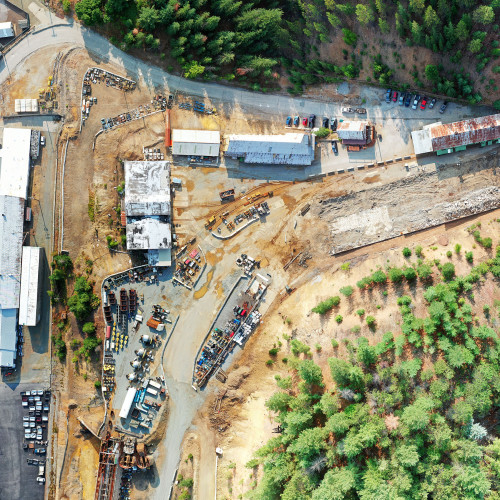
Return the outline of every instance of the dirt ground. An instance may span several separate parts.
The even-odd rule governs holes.
[[[362,254],[334,258],[329,267],[311,273],[304,269],[297,278],[304,284],[283,301],[278,298],[269,309],[265,323],[251,338],[231,368],[226,384],[213,380],[216,390],[214,396],[208,399],[199,413],[198,420],[210,425],[213,439],[223,450],[223,455],[219,460],[217,474],[218,498],[236,499],[255,486],[259,469],[249,469],[244,466],[253,457],[253,453],[273,435],[273,428],[278,425],[263,404],[277,388],[274,377],[289,375],[285,359],[292,356],[289,349],[289,339],[297,338],[311,347],[312,359],[321,366],[326,380],[331,383],[327,362],[328,357],[347,355],[342,339],[353,340],[364,335],[373,345],[387,330],[399,334],[400,316],[395,298],[404,294],[410,295],[415,306],[415,316],[424,315],[423,287],[405,284],[387,287],[388,295],[384,296],[381,290],[369,291],[357,291],[348,299],[342,297],[340,305],[324,317],[310,312],[319,301],[338,294],[341,286],[350,285],[379,268],[385,268],[390,265],[402,266],[416,260],[415,253],[408,260],[402,256],[401,249],[406,246],[413,250],[421,244],[425,261],[454,262],[457,274],[466,274],[472,265],[464,259],[465,252],[473,251],[475,264],[492,256],[492,251],[478,246],[467,230],[471,225],[481,221],[481,237],[492,237],[494,244],[498,242],[500,209],[478,217],[439,227],[400,239],[373,245]],[[475,293],[474,315],[494,327],[499,324],[496,318],[485,318],[482,308],[482,304],[492,304],[500,295],[498,287],[489,279],[484,286],[479,286]],[[196,448],[191,444],[209,437],[193,430],[187,438],[185,452],[194,454],[192,475],[198,477]],[[355,312],[359,307],[376,318],[376,331],[371,331]],[[225,393],[219,413],[214,412],[214,404],[218,394]],[[271,347],[279,347],[279,353],[274,359],[267,353]],[[457,242],[463,246],[458,256],[453,250]],[[203,498],[202,491],[198,490],[195,482],[195,498]],[[349,261],[349,271],[341,270],[339,265]],[[434,267],[434,281],[440,281],[440,273]],[[344,317],[340,325],[334,319],[338,313]],[[339,348],[332,348],[331,339],[339,341]],[[271,368],[265,364],[270,359],[275,360]],[[451,259],[445,254],[449,250],[453,251]]]

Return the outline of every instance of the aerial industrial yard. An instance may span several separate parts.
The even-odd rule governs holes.
[[[6,446],[0,454],[0,498],[164,499],[191,498],[240,498],[263,473],[244,468],[256,450],[281,429],[263,402],[273,393],[278,369],[285,372],[290,338],[317,345],[313,360],[326,367],[325,352],[332,349],[329,338],[347,339],[360,330],[354,310],[362,305],[358,296],[343,300],[336,318],[311,316],[314,305],[371,271],[401,260],[401,247],[419,248],[437,266],[455,242],[474,254],[474,262],[493,258],[481,237],[498,238],[500,116],[491,109],[451,102],[442,114],[439,103],[423,111],[385,101],[386,90],[351,82],[349,92],[324,100],[254,93],[234,87],[181,79],[124,53],[99,36],[75,24],[61,21],[32,29],[4,51],[0,73],[1,94],[0,245],[0,432]],[[375,291],[366,312],[377,315],[378,331],[362,327],[367,337],[398,328],[396,303]],[[473,260],[447,255],[465,273]],[[477,292],[482,297],[497,297],[495,286]],[[420,291],[408,287],[408,293],[422,301]],[[38,7],[41,18],[51,12]],[[482,236],[474,234],[482,221]]]

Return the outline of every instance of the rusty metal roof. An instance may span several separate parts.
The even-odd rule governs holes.
[[[500,114],[496,114],[477,118],[465,120],[448,124],[439,124],[433,125],[430,129],[430,133],[433,151],[468,145],[500,138]]]

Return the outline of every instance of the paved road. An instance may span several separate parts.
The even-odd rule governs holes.
[[[113,46],[107,39],[77,23],[57,20],[57,24],[36,27],[35,31],[24,39],[0,61],[0,83],[4,81],[20,62],[41,48],[64,44],[82,46],[102,61],[121,67],[124,74],[133,79],[143,79],[148,86],[182,92],[190,95],[208,97],[227,112],[236,107],[244,111],[251,112],[254,117],[259,115],[284,121],[284,117],[288,115],[342,117],[340,103],[328,103],[302,98],[256,93],[218,84],[193,81],[169,74],[160,68],[141,61]],[[334,155],[329,144],[325,144],[322,152],[312,166],[306,168],[266,167],[249,167],[250,175],[270,179],[283,180],[304,179],[311,175],[330,172],[355,166],[412,154],[413,148],[410,136],[411,131],[438,120],[449,122],[469,117],[485,115],[491,112],[488,108],[470,107],[450,104],[445,116],[438,113],[439,104],[432,110],[422,111],[385,103],[384,90],[365,87],[361,89],[360,97],[366,100],[367,115],[363,117],[349,115],[349,119],[367,119],[374,123],[378,133],[383,133],[383,141],[377,141],[376,146],[358,153],[348,153],[342,149],[338,155]]]
[[[111,63],[122,68],[124,74],[134,79],[143,78],[150,87],[167,88],[171,91],[178,90],[192,95],[208,97],[215,101],[222,102],[227,109],[234,106],[257,113],[282,117],[289,114],[328,116],[340,114],[339,104],[328,104],[308,99],[254,93],[231,87],[187,80],[169,74],[157,67],[151,66],[119,50],[99,35],[75,23],[61,22],[45,12],[45,19],[60,23],[47,26],[39,26],[0,61],[0,83],[4,82],[21,62],[40,49],[50,46],[80,46],[97,56],[104,63]],[[166,376],[171,395],[171,405],[167,435],[163,444],[166,457],[160,465],[161,485],[155,489],[154,500],[167,498],[171,478],[178,463],[183,434],[190,424],[197,408],[203,403],[204,395],[193,391],[190,386],[191,366],[187,370],[184,361],[188,352],[195,352],[198,343],[193,334],[193,318],[188,315],[182,315],[166,354]],[[379,144],[379,159],[389,151],[398,154],[394,149],[394,140],[399,137],[402,117],[408,131],[438,118],[437,110],[418,115],[405,108],[394,106],[367,105],[368,119],[392,126],[395,131],[394,137],[386,136],[383,144]],[[199,325],[208,324],[213,311],[213,298],[208,295],[195,304]],[[449,121],[467,116],[484,114],[488,111],[477,108],[473,110],[453,105],[446,116]],[[332,163],[319,161],[318,165],[299,171],[289,169],[287,175],[302,177],[325,170]],[[384,90],[364,89],[368,102],[377,102],[377,98],[383,97]],[[273,169],[261,167],[259,174],[267,178],[275,178],[278,172],[285,172],[284,168]],[[47,225],[51,220],[51,213],[44,200],[42,207]],[[411,147],[408,143],[407,132],[402,142],[405,148]],[[44,20],[44,11],[37,9],[38,19]],[[345,160],[348,164],[351,160],[347,155]]]

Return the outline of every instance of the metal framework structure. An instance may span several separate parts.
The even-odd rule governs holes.
[[[118,464],[119,452],[119,441],[109,437],[109,434],[101,442],[101,447],[99,455],[98,475],[97,480],[94,500],[110,500],[113,498],[114,486]]]

